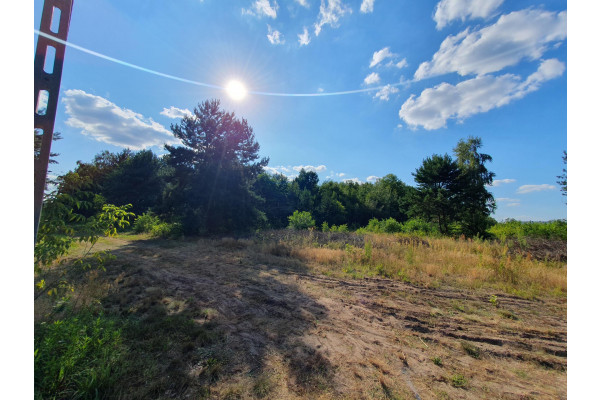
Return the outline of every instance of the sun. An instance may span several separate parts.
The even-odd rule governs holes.
[[[239,81],[235,80],[231,80],[226,87],[226,91],[231,98],[236,101],[240,101],[245,98],[247,94],[247,90],[243,83]]]

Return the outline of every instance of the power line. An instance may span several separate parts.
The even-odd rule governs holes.
[[[174,80],[199,86],[222,90],[227,90],[222,86],[196,81],[171,75],[147,68],[108,56],[86,48],[34,29],[34,33],[46,38],[56,41],[56,42],[83,52],[121,65],[166,78]],[[285,93],[275,92],[253,91],[248,91],[249,94],[267,96],[290,97],[312,97],[331,96],[344,95],[368,92],[377,91],[390,87],[396,87],[406,85],[411,81],[407,81],[387,85],[368,88],[331,92],[301,93]]]

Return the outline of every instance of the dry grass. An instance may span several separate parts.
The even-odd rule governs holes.
[[[325,247],[309,243],[295,242],[271,244],[264,249],[266,253],[292,257],[307,263],[318,272],[331,276],[361,278],[375,276],[401,280],[427,287],[437,287],[447,285],[473,289],[480,288],[489,288],[524,297],[530,297],[548,294],[565,297],[567,290],[567,274],[566,263],[555,261],[539,261],[529,257],[511,256],[505,244],[446,238],[429,238],[425,240],[394,235],[372,235],[365,236],[364,248],[346,245],[344,250]],[[273,251],[284,247],[285,251]]]

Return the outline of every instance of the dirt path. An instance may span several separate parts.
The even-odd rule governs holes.
[[[203,240],[182,244],[152,241],[129,241],[121,239],[114,243],[115,264],[109,267],[106,275],[112,282],[112,299],[106,306],[115,310],[144,310],[148,303],[159,302],[171,313],[188,312],[198,324],[216,323],[224,333],[223,354],[227,354],[224,372],[211,387],[210,398],[281,398],[528,399],[566,399],[567,336],[565,299],[526,300],[498,293],[472,292],[450,288],[429,289],[385,279],[343,280],[311,274],[311,267],[285,257],[264,258],[249,244],[227,247],[216,241]],[[202,365],[188,365],[190,376],[201,373]],[[183,397],[195,398],[197,388],[192,385]]]

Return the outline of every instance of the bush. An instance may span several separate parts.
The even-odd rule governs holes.
[[[431,223],[419,218],[415,218],[417,219],[413,219],[406,221],[403,225],[403,232],[408,233],[423,234],[421,235],[429,234],[433,234],[437,233],[437,228]]]
[[[183,226],[179,223],[171,223],[164,222],[154,225],[149,233],[154,237],[165,238],[180,238],[183,234]]]
[[[522,239],[527,237],[560,240],[567,241],[567,224],[566,220],[556,220],[545,222],[527,222],[517,221],[512,218],[491,227],[488,232],[497,238],[503,241],[507,239]]]
[[[288,227],[293,229],[300,230],[307,229],[315,227],[315,221],[310,213],[306,211],[299,212],[301,211],[296,210],[292,215],[288,217],[289,223]]]
[[[343,225],[335,226],[337,225],[332,225],[330,229],[331,232],[348,232],[349,230],[347,224],[341,224]]]
[[[137,217],[133,225],[134,232],[139,233],[150,233],[155,225],[158,225],[160,222],[159,218],[152,213],[148,212]]]

